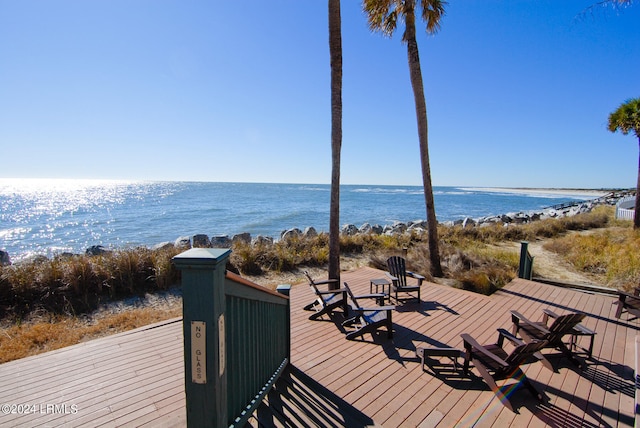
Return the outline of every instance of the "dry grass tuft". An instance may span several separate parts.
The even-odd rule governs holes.
[[[572,235],[556,238],[544,245],[545,249],[555,252],[581,271],[586,273],[593,274],[602,279],[603,284],[610,287],[629,291],[639,283],[640,277],[640,254],[638,250],[640,246],[640,231],[634,230],[630,227],[622,228],[618,227],[595,232],[590,234]]]
[[[125,312],[107,315],[91,320],[57,315],[46,321],[42,320],[12,325],[2,329],[0,333],[0,364],[17,359],[69,346],[101,336],[118,333],[175,317],[182,316],[181,307],[175,307],[168,309],[144,308],[130,309]]]

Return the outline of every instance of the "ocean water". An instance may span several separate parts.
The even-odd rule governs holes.
[[[123,248],[142,245],[149,246],[196,234],[231,235],[244,232],[277,238],[284,229],[312,226],[319,231],[328,231],[330,186],[313,184],[291,184],[74,180],[0,179],[0,249],[7,251],[14,262],[36,254],[50,256],[63,252],[83,253],[91,245],[102,245],[108,248]],[[537,210],[554,204],[594,198],[598,196],[573,192],[486,189],[467,187],[434,187],[434,194],[437,218],[441,222],[469,217],[475,218],[512,212]],[[344,185],[341,189],[341,224],[354,224],[359,227],[366,222],[383,225],[426,218],[422,186],[390,186]]]

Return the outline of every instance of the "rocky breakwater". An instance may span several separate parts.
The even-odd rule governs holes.
[[[599,205],[609,205],[613,206],[623,197],[628,193],[613,192],[592,200],[572,202],[548,207],[541,210],[523,211],[477,218],[469,218],[469,217],[451,222],[444,222],[448,225],[476,226],[480,227],[493,224],[524,224],[539,220],[554,218],[570,217],[575,215],[589,212]]]
[[[480,227],[496,224],[507,226],[511,224],[522,224],[544,219],[566,217],[589,212],[598,205],[615,205],[621,198],[628,196],[629,192],[613,192],[596,199],[552,206],[536,211],[518,212],[475,218],[467,217],[459,220],[442,222],[447,226]],[[249,245],[272,245],[276,240],[272,237],[267,237],[260,235],[252,237],[250,233],[241,233],[232,236],[226,235],[214,235],[210,237],[205,234],[198,234],[191,236],[181,236],[173,242],[164,242],[153,246],[152,249],[159,249],[168,247],[189,248],[231,248],[237,241]],[[360,234],[394,235],[408,233],[427,233],[427,223],[424,219],[407,222],[395,222],[390,225],[383,225],[365,223],[359,227],[353,224],[344,224],[341,229],[341,235],[352,236]],[[279,240],[286,240],[295,237],[313,237],[319,234],[313,226],[305,229],[293,228],[282,231]],[[92,256],[104,254],[111,251],[100,245],[96,245],[86,249],[85,254]],[[5,251],[0,250],[0,265],[4,266],[12,264],[9,254]],[[47,258],[43,256],[34,256],[39,258]],[[71,255],[66,253],[60,256]]]

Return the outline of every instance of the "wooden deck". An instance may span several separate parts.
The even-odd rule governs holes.
[[[428,283],[423,285],[422,302],[401,304],[393,314],[394,339],[386,339],[386,333],[367,335],[361,341],[346,341],[341,326],[342,315],[310,322],[302,307],[314,299],[305,284],[292,287],[292,366],[268,397],[269,407],[262,405],[256,416],[263,424],[279,426],[374,426],[440,427],[571,426],[597,427],[634,426],[635,392],[636,336],[640,327],[637,320],[615,319],[615,297],[586,293],[518,279],[490,297]],[[16,405],[9,414],[0,413],[0,426],[185,426],[185,408],[181,321],[167,322],[0,365],[0,405]],[[510,397],[517,414],[505,408],[478,376],[464,377],[442,358],[442,365],[429,366],[423,371],[414,350],[421,345],[462,347],[461,333],[469,333],[482,343],[495,341],[498,327],[511,328],[510,310],[515,309],[531,319],[540,320],[542,308],[549,308],[558,313],[582,311],[588,314],[585,325],[596,332],[593,358],[589,359],[585,370],[580,370],[551,350],[544,351],[556,369],[555,373],[534,362],[526,366],[525,373],[549,399],[541,404],[526,390],[518,390]],[[369,279],[385,276],[381,271],[364,268],[342,274],[356,294],[369,293]]]

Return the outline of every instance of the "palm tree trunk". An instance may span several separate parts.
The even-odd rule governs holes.
[[[428,241],[431,269],[431,274],[436,277],[442,277],[443,273],[440,261],[438,239],[437,225],[430,168],[428,146],[428,128],[426,104],[416,35],[415,24],[415,9],[406,11],[406,29],[405,36],[407,44],[408,61],[416,111],[423,181],[428,229]]]
[[[331,137],[332,159],[329,237],[329,261],[328,278],[337,279],[337,283],[331,284],[332,288],[340,288],[340,242],[339,229],[340,223],[339,219],[340,207],[340,161],[342,138],[342,57],[340,0],[328,0],[329,12],[329,41],[331,68]]]
[[[638,174],[636,191],[636,195],[634,211],[634,229],[640,229],[640,136],[638,137],[639,145],[639,159]]]

